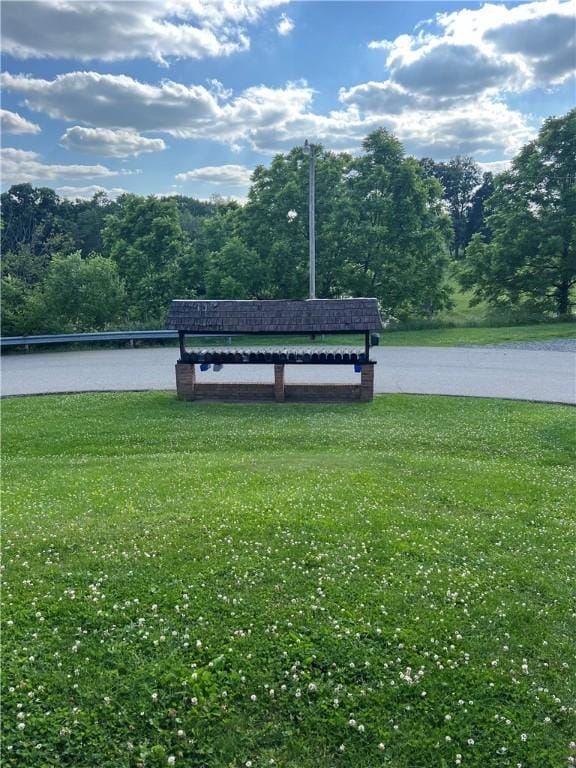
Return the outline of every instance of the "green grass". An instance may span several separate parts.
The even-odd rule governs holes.
[[[469,324],[474,324],[483,322],[490,313],[490,307],[485,301],[481,301],[478,305],[470,305],[475,293],[471,290],[465,290],[461,288],[455,276],[447,280],[452,290],[452,300],[454,305],[452,309],[443,311],[439,316],[439,319],[464,325]]]
[[[556,339],[576,338],[576,322],[564,322],[562,323],[547,323],[528,325],[517,325],[497,327],[484,326],[480,327],[455,327],[437,328],[418,330],[402,330],[385,332],[380,334],[380,344],[398,346],[456,346],[466,344],[482,345],[487,344],[496,344],[508,342],[541,341]]]
[[[283,766],[293,768],[441,768],[458,765],[480,768],[559,768],[575,757],[576,653],[574,475],[576,411],[568,407],[457,398],[385,396],[366,406],[189,404],[162,393],[27,398],[4,401],[3,765],[7,768],[147,768],[170,765],[199,768]]]

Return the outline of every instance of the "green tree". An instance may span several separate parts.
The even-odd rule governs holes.
[[[63,204],[55,191],[49,188],[35,188],[28,184],[19,184],[12,187],[0,197],[2,217],[2,244],[4,252],[18,253],[27,251],[35,257],[43,259],[47,266],[53,251],[70,252],[75,249],[74,223],[65,213]]]
[[[263,298],[305,298],[308,294],[308,263],[309,241],[308,196],[309,159],[305,156],[301,147],[296,147],[286,155],[277,155],[269,167],[258,166],[254,172],[247,203],[242,210],[239,220],[239,234],[248,247],[259,255],[262,269],[258,294]],[[338,262],[339,252],[334,247],[334,225],[335,213],[344,190],[343,177],[350,156],[324,151],[318,144],[314,149],[316,161],[316,274],[317,296],[324,297],[336,296],[341,290],[341,266]]]
[[[465,247],[469,241],[470,234],[469,227],[469,217],[473,208],[476,191],[481,184],[482,176],[480,168],[471,157],[457,156],[447,162],[436,162],[428,158],[421,159],[420,163],[425,172],[439,180],[444,190],[444,196],[452,221],[453,232],[452,247],[452,255],[457,260],[461,258]]]
[[[17,278],[10,276],[1,278],[2,301],[1,306],[2,332],[4,336],[19,335],[31,335],[36,333],[49,332],[60,329],[54,327],[50,321],[48,309],[44,299],[41,286],[30,287]]]
[[[51,329],[58,330],[86,331],[102,329],[118,320],[125,306],[125,288],[119,276],[116,264],[111,260],[98,255],[93,255],[87,259],[83,259],[79,251],[66,256],[54,256],[48,274],[42,288],[42,295]]]
[[[198,278],[194,268],[195,255],[190,237],[182,227],[176,202],[172,199],[144,198],[126,193],[118,199],[118,212],[106,218],[103,233],[104,252],[116,262],[121,277],[125,282],[131,319],[155,323],[162,322],[171,300],[177,295],[190,297],[197,295],[198,286],[195,282]]]
[[[464,287],[474,288],[477,300],[485,299],[493,305],[530,305],[541,311],[553,311],[562,318],[570,314],[570,289],[576,282],[576,109],[564,116],[546,119],[537,138],[522,149],[513,162],[510,170],[496,177],[494,193],[488,202],[490,213],[487,221],[491,234],[491,242],[485,242],[479,234],[474,237],[468,249],[466,264],[460,279]]]
[[[72,223],[76,244],[76,248],[80,250],[83,256],[87,256],[91,253],[101,253],[103,248],[102,235],[103,224],[105,217],[115,213],[118,207],[115,202],[106,197],[105,192],[99,191],[89,200],[64,201],[62,216]]]
[[[245,299],[257,297],[261,292],[261,283],[263,271],[261,260],[255,251],[247,247],[245,243],[236,236],[225,243],[219,251],[211,254],[210,263],[206,276],[206,291],[208,297],[228,299]]]
[[[464,242],[466,246],[475,234],[480,233],[485,241],[490,239],[490,233],[486,221],[486,204],[488,200],[494,192],[494,178],[492,172],[485,172],[482,179],[482,183],[475,191],[471,199],[471,204],[467,216]]]
[[[346,176],[346,193],[340,199],[332,229],[336,233],[333,241],[340,252],[343,264],[343,284],[347,292],[353,295],[376,296],[391,315],[403,318],[418,315],[431,315],[449,305],[449,293],[443,278],[447,261],[450,223],[442,208],[441,186],[435,179],[426,175],[416,160],[404,157],[402,143],[381,128],[369,135],[363,143],[364,155],[350,162]]]

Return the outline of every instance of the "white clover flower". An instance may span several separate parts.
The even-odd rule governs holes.
[[[151,694],[151,698],[153,702],[156,702],[158,699],[158,693],[155,692]]]
[[[175,756],[170,755],[167,759],[167,764],[170,766],[174,766],[176,762],[176,760]]]
[[[378,749],[381,751],[384,751],[385,749],[385,744],[382,742],[381,741],[378,745]]]

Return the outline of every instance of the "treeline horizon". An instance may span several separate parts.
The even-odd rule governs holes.
[[[316,144],[316,282],[318,298],[372,296],[378,299],[386,318],[396,320],[431,319],[451,307],[453,278],[495,310],[546,318],[571,316],[573,287],[576,281],[576,109],[563,117],[546,120],[537,138],[518,153],[509,170],[497,175],[484,171],[472,158],[459,156],[445,162],[407,157],[400,141],[382,128],[365,137],[360,156],[328,151]],[[299,146],[255,169],[245,205],[219,197],[209,202],[182,195],[161,197],[124,194],[113,200],[98,192],[91,200],[62,200],[53,189],[17,183],[1,195],[2,233],[2,335],[162,326],[172,298],[289,299],[308,297],[308,159]]]

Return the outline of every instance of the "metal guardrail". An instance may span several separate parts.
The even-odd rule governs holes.
[[[178,340],[178,332],[171,330],[145,330],[141,331],[120,331],[77,333],[56,334],[27,336],[0,337],[0,348],[21,346],[28,347],[34,345],[97,342],[130,342],[146,340]]]

